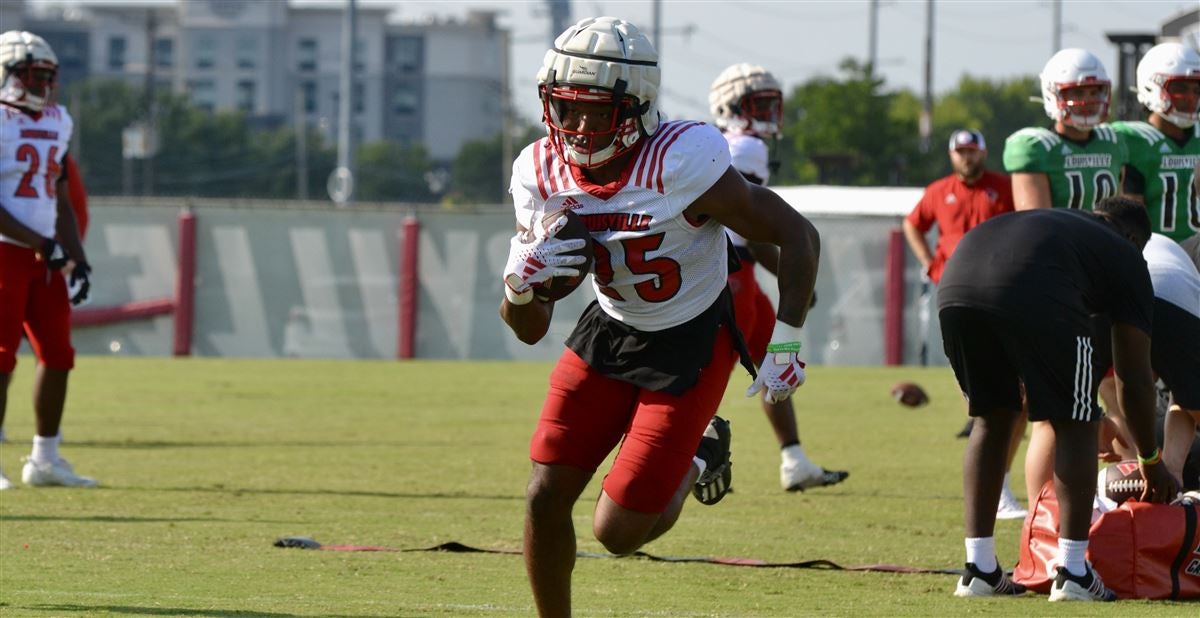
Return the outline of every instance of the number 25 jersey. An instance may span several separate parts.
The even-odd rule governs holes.
[[[11,106],[0,104],[0,203],[15,219],[44,237],[54,237],[57,216],[56,183],[61,173],[61,166],[69,144],[74,121],[61,104],[48,107],[35,117]],[[22,244],[1,234],[0,242]]]
[[[1007,173],[1044,173],[1049,181],[1052,207],[1093,210],[1096,201],[1118,194],[1121,168],[1128,160],[1128,152],[1124,143],[1110,125],[1102,124],[1092,130],[1087,141],[1080,143],[1069,140],[1049,129],[1033,127],[1021,129],[1007,138],[1003,155],[1004,166]]]
[[[567,164],[546,137],[526,147],[514,162],[511,189],[517,222],[528,229],[546,213],[566,208],[575,211],[587,225],[592,237],[595,256],[592,281],[599,305],[609,316],[637,329],[652,332],[682,324],[709,308],[725,287],[727,274],[727,242],[723,227],[714,220],[692,221],[683,211],[715,184],[731,165],[726,140],[715,128],[700,122],[674,121],[663,123],[652,137],[644,138],[618,181],[601,186],[590,183],[579,169]]]

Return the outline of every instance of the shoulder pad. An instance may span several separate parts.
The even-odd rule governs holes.
[[[1049,151],[1058,145],[1062,143],[1062,139],[1055,133],[1049,129],[1038,127],[1028,127],[1019,130],[1011,135],[1006,142],[1012,143],[1039,144],[1044,150]]]
[[[1093,131],[1097,138],[1101,140],[1116,143],[1118,140],[1117,133],[1111,125],[1107,124],[1101,124],[1094,127]]]

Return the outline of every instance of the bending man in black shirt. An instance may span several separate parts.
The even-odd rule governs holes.
[[[1056,433],[1055,487],[1060,507],[1059,566],[1049,600],[1111,600],[1115,598],[1085,561],[1096,474],[1098,422],[1102,414],[1096,402],[1096,389],[1104,368],[1093,363],[1092,314],[1106,314],[1112,321],[1111,337],[1118,387],[1147,484],[1143,499],[1166,503],[1176,496],[1177,485],[1160,460],[1153,429],[1155,395],[1149,357],[1153,291],[1141,250],[1150,235],[1148,218],[1139,203],[1112,197],[1118,201],[1106,214],[1095,214],[1063,209],[1016,212],[985,221],[965,236],[944,271],[937,300],[945,350],[976,423],[964,455],[964,479],[967,568],[955,591],[957,597],[1022,593],[1025,588],[1012,582],[996,562],[994,547],[995,504],[999,498],[1012,426],[1021,409],[1021,385],[1027,396],[1030,421],[1048,420]]]

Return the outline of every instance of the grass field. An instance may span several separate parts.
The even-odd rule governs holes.
[[[503,616],[533,613],[520,556],[491,554],[326,552],[273,548],[276,537],[308,535],[322,542],[413,548],[454,541],[485,548],[520,548],[528,440],[551,366],[541,363],[184,360],[82,357],[73,376],[62,450],[80,472],[102,480],[99,490],[31,489],[19,485],[20,465],[33,430],[29,399],[32,359],[23,357],[9,393],[8,442],[0,450],[0,464],[19,487],[0,494],[0,616],[68,616],[98,614],[145,616]],[[741,396],[746,377],[734,376],[723,413],[733,420],[736,492],[712,508],[689,502],[676,529],[644,549],[657,555],[749,557],[784,562],[824,558],[844,564],[889,563],[938,568],[961,567],[962,548],[960,404],[949,369],[813,368],[798,398],[801,435],[814,461],[853,472],[845,484],[795,495],[779,490],[777,449],[758,404]],[[966,601],[951,597],[954,577],[662,563],[627,558],[578,560],[573,599],[578,616],[1032,615],[1195,616],[1195,604],[1129,601],[1104,606],[1048,604],[1044,596]],[[888,398],[889,386],[900,379],[916,380],[930,391],[932,405],[911,411]],[[591,507],[599,486],[599,474],[575,512],[580,551],[603,551],[590,534]],[[996,534],[1001,561],[1010,568],[1016,559],[1020,522],[1001,521]],[[1012,486],[1022,495],[1019,470]]]

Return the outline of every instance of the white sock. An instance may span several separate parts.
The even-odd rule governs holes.
[[[800,467],[810,469],[818,467],[810,461],[800,444],[794,444],[781,449],[781,458],[784,463],[791,463],[798,464]]]
[[[0,442],[5,442],[6,440],[6,435],[4,430],[1,426],[0,429]]]
[[[1010,474],[1006,473],[1003,480],[1002,489],[1002,493],[1007,493],[1011,494],[1010,483]]]
[[[698,467],[699,471],[698,478],[703,475],[707,468],[707,464],[704,460],[697,456],[694,456],[693,459],[694,464]]]
[[[1086,573],[1086,552],[1088,545],[1088,540],[1076,540],[1059,538],[1059,548],[1058,555],[1060,565],[1067,569],[1072,575],[1081,576]]]
[[[57,436],[45,437],[36,434],[33,438],[33,445],[30,459],[39,462],[48,462],[55,461],[59,458],[58,449],[58,441]]]
[[[994,537],[965,538],[966,556],[966,561],[974,564],[983,573],[992,573],[997,570],[998,566],[995,555]]]

